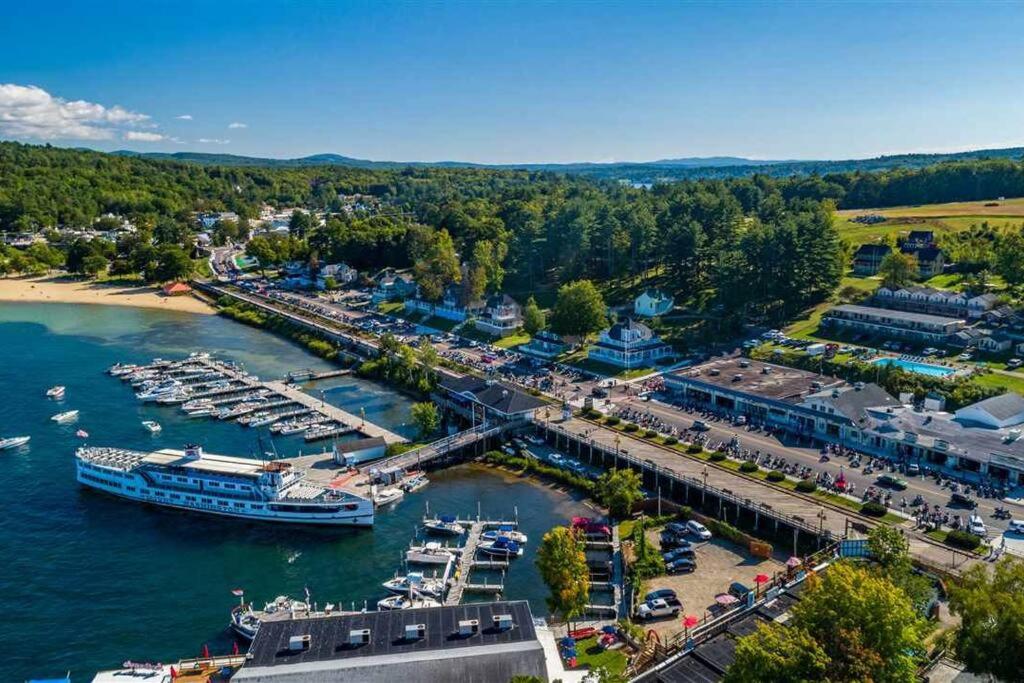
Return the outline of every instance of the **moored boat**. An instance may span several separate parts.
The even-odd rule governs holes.
[[[408,493],[414,492],[423,488],[430,482],[424,474],[417,474],[405,480],[401,485],[403,489]]]
[[[395,610],[418,609],[432,607],[440,607],[441,603],[433,599],[420,596],[395,595],[379,600],[377,603],[378,610],[385,611]]]
[[[404,497],[404,493],[400,488],[394,487],[384,488],[373,493],[373,501],[375,506],[379,507],[397,502]]]
[[[384,589],[391,593],[399,595],[406,595],[412,590],[427,597],[440,599],[443,595],[445,588],[444,579],[424,577],[423,572],[410,572],[403,576],[397,576],[382,583]]]
[[[143,427],[147,429],[151,434],[156,434],[162,431],[162,426],[156,421],[147,420],[142,422]]]
[[[448,549],[436,542],[429,542],[421,546],[413,546],[406,552],[406,560],[411,563],[428,564],[446,564],[454,559],[454,554]]]
[[[496,540],[500,536],[504,536],[520,545],[525,545],[528,539],[527,535],[514,529],[508,525],[501,525],[495,530],[488,530],[482,533],[481,538],[490,541]]]
[[[59,385],[52,387],[46,391],[46,396],[50,398],[59,399],[63,398],[65,396],[66,388],[63,386]]]
[[[493,540],[481,541],[478,547],[479,551],[491,556],[510,559],[516,557],[521,556],[523,552],[522,548],[519,544],[504,536],[499,536]]]
[[[4,450],[16,448],[26,444],[30,441],[31,437],[29,436],[18,436],[14,437],[11,437],[0,439],[0,450]]]
[[[462,535],[466,531],[464,527],[456,521],[456,517],[452,515],[443,515],[435,519],[424,520],[424,527],[429,532],[438,534],[455,536]]]

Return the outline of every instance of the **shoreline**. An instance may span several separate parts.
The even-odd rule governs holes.
[[[87,280],[78,280],[63,276],[43,276],[23,278],[0,278],[0,302],[85,304],[110,305],[210,315],[217,313],[214,308],[193,295],[170,297],[163,296],[157,286],[128,286],[121,284],[108,284]]]

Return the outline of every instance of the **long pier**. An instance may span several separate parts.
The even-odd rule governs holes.
[[[460,558],[459,568],[449,588],[444,601],[445,605],[458,605],[462,600],[465,592],[479,592],[500,594],[504,592],[504,583],[471,582],[471,574],[474,569],[495,569],[508,570],[511,565],[511,560],[480,560],[476,558],[484,530],[505,526],[515,528],[519,525],[517,521],[486,520],[463,519],[454,521],[467,528],[468,532],[465,543],[461,548],[456,549]]]
[[[297,403],[304,405],[324,415],[328,418],[348,426],[368,437],[382,437],[387,444],[407,442],[405,438],[380,426],[376,425],[313,396],[293,386],[280,381],[270,381],[263,384],[270,390]]]

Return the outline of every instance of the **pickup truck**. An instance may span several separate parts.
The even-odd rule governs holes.
[[[673,617],[680,613],[682,606],[678,599],[670,599],[659,598],[642,603],[637,610],[637,617],[642,620],[648,620],[660,618]]]

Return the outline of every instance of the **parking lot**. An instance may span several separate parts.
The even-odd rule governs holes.
[[[674,590],[682,603],[682,612],[678,618],[652,620],[644,626],[662,634],[678,632],[681,628],[681,620],[683,615],[693,615],[702,619],[721,609],[715,601],[716,595],[727,592],[732,582],[739,582],[750,588],[755,589],[754,579],[759,573],[771,576],[775,573],[785,571],[785,557],[781,556],[765,559],[755,558],[745,548],[716,537],[708,542],[698,542],[694,544],[697,567],[694,572],[672,575],[664,575],[645,581],[639,592],[641,596],[651,591],[665,588]],[[654,548],[659,546],[660,529],[647,529],[646,536]]]

